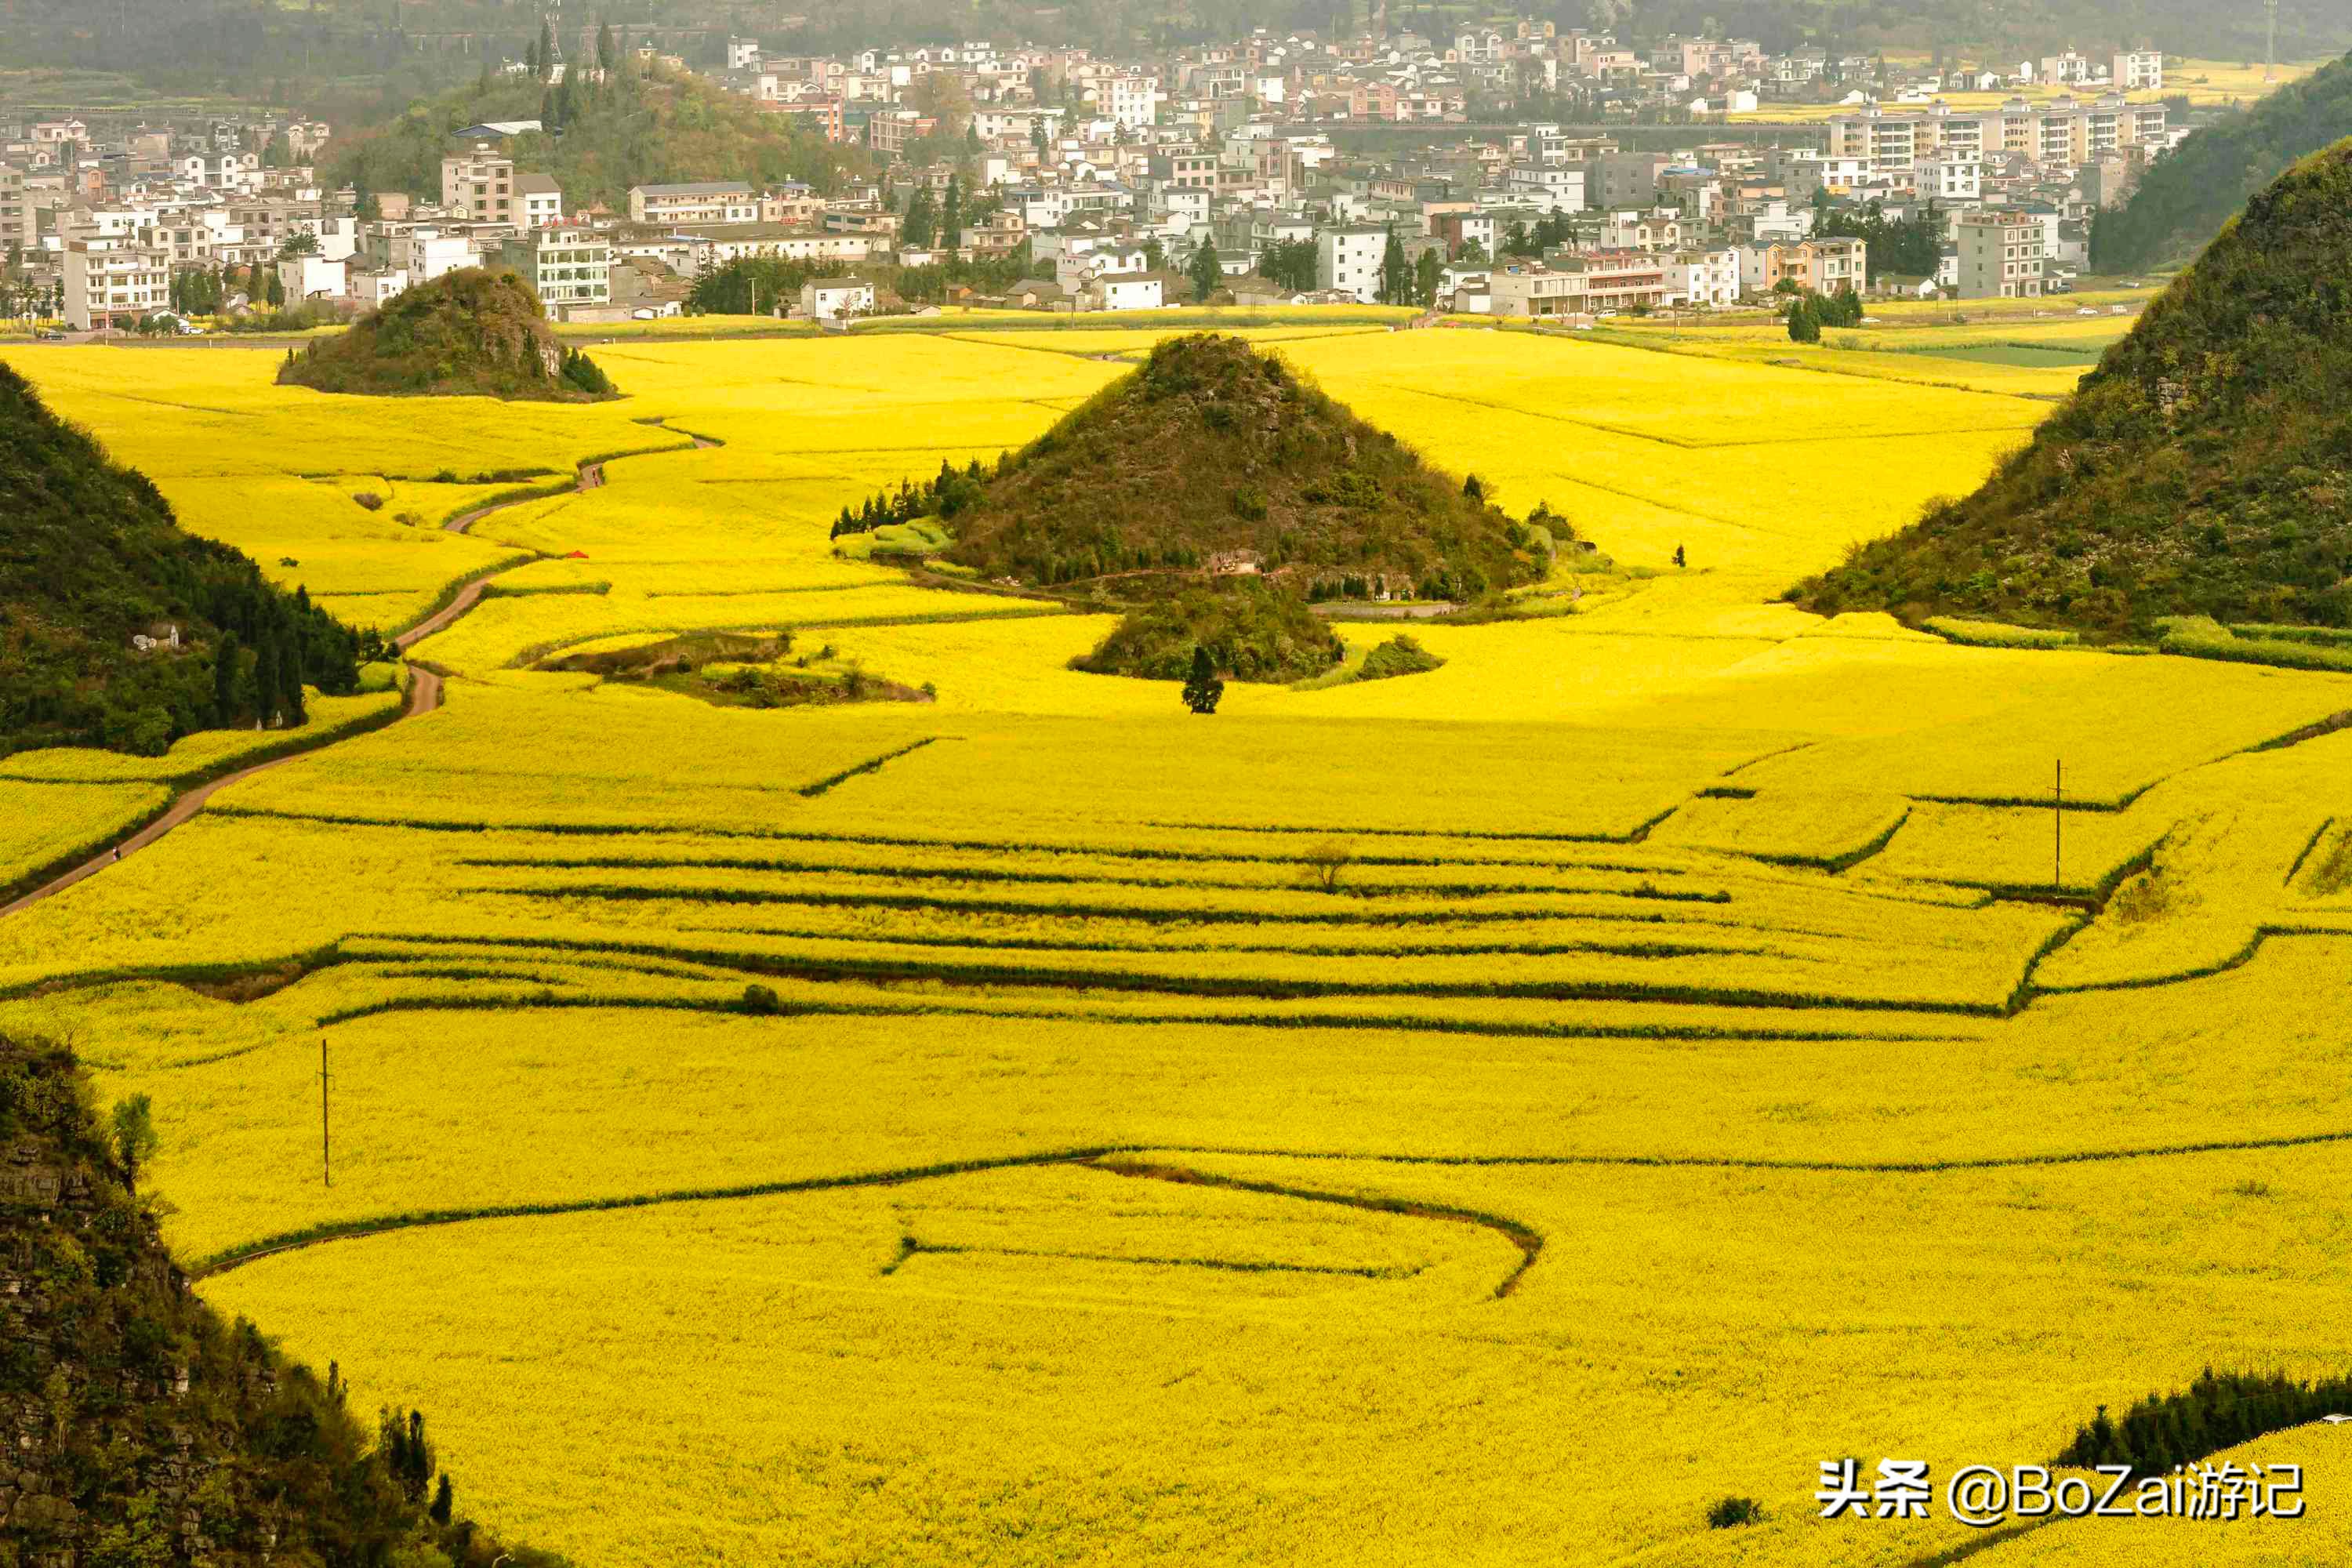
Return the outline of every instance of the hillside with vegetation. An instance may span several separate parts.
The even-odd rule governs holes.
[[[584,352],[561,345],[545,321],[541,302],[528,283],[512,271],[463,268],[405,291],[338,336],[289,352],[278,382],[333,393],[369,395],[480,395],[509,400],[583,401],[614,395],[615,388]]]
[[[34,747],[81,744],[158,755],[190,731],[274,719],[301,722],[303,682],[335,694],[357,689],[359,637],[296,594],[289,596],[268,584],[252,561],[234,548],[183,532],[168,503],[144,476],[112,464],[91,437],[56,417],[15,370],[0,363],[0,756]]]
[[[2195,265],[2148,309],[2062,408],[1972,497],[1937,505],[1904,532],[1857,550],[1844,565],[1801,585],[1791,597],[1816,612],[1888,608],[1914,619],[1940,613],[2115,635],[2144,635],[2160,617],[2204,616],[2222,622],[2352,626],[2352,141],[2305,159],[2257,196]]]
[[[502,1545],[457,1514],[454,1479],[437,1465],[421,1413],[383,1412],[372,1429],[351,1414],[336,1367],[324,1379],[283,1357],[250,1321],[229,1322],[195,1296],[158,1235],[159,1199],[135,1188],[155,1139],[146,1096],[122,1101],[102,1121],[85,1076],[68,1053],[0,1035],[0,1430],[10,1434],[9,1464],[0,1468],[0,1561],[11,1564],[388,1563],[442,1568],[560,1568],[552,1554]]]
[[[761,187],[799,180],[824,193],[835,188],[844,172],[863,167],[863,153],[830,143],[793,117],[764,112],[750,99],[723,91],[691,73],[644,67],[616,51],[613,67],[601,82],[575,74],[551,89],[530,75],[490,75],[409,109],[387,124],[331,146],[324,173],[330,187],[345,184],[364,194],[404,192],[421,199],[439,200],[442,158],[454,147],[453,133],[480,122],[538,119],[545,130],[515,137],[508,145],[519,168],[548,174],[561,184],[568,212],[600,205],[625,214],[628,190],[637,184],[740,179]]]
[[[1541,578],[1559,542],[1552,529],[1516,521],[1485,500],[1476,484],[1441,473],[1393,435],[1363,421],[1278,359],[1230,336],[1202,333],[1162,341],[1138,372],[1114,384],[987,475],[940,486],[937,510],[955,538],[943,558],[984,575],[1045,588],[1082,588],[1115,599],[1139,599],[1206,576],[1252,574],[1310,599],[1412,596],[1467,600]]]
[[[2178,149],[2150,167],[2124,205],[2096,215],[2090,236],[2092,268],[2102,273],[2126,272],[2189,258],[2203,247],[2254,194],[2302,157],[2352,134],[2352,55],[2191,133]]]

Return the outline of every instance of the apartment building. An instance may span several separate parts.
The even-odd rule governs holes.
[[[1963,299],[2035,298],[2044,293],[2046,255],[2045,228],[2042,220],[2035,216],[2001,209],[1985,209],[1961,215],[1957,228],[1959,296]]]
[[[1379,270],[1385,253],[1388,233],[1386,227],[1374,226],[1349,226],[1321,230],[1316,237],[1318,250],[1317,282],[1318,289],[1351,292],[1360,303],[1376,303],[1380,286]]]
[[[514,176],[515,196],[520,207],[520,226],[530,227],[542,227],[562,222],[564,216],[562,188],[553,177],[543,174],[525,173]]]
[[[1931,156],[1987,157],[1999,153],[2018,153],[2047,165],[2077,165],[2122,148],[2159,146],[2165,140],[2168,112],[2162,103],[2135,104],[2112,92],[2089,101],[2065,97],[2038,104],[2013,98],[1993,111],[1957,113],[1939,102],[1926,112],[1889,113],[1874,108],[1829,120],[1829,156],[1870,159],[1881,169],[1908,169]]]
[[[1145,131],[1156,123],[1163,97],[1160,79],[1154,76],[1121,73],[1099,83],[1100,109],[1113,121],[1131,131]]]
[[[1583,308],[1594,313],[1628,311],[1637,308],[1656,310],[1669,303],[1674,292],[1668,279],[1674,258],[1668,253],[1627,250],[1620,251],[1601,250],[1559,257],[1549,263],[1553,271],[1582,279]]]
[[[442,162],[441,204],[447,212],[473,222],[521,226],[514,162],[481,143],[466,153],[445,156]]]
[[[30,250],[37,242],[37,213],[31,201],[25,171],[13,165],[0,163],[0,252],[12,244]]]
[[[537,291],[550,320],[562,320],[572,308],[609,306],[611,300],[612,247],[608,238],[583,226],[560,224],[509,235],[499,252],[501,264],[520,275]]]
[[[702,182],[632,187],[629,195],[630,219],[635,223],[705,226],[758,223],[761,219],[761,205],[749,184],[742,182]]]
[[[2164,86],[2163,52],[2151,50],[2119,53],[2113,58],[2112,79],[2114,89],[2119,92],[2160,91]]]
[[[1512,163],[1506,176],[1505,189],[1513,195],[1530,200],[1544,211],[1573,213],[1586,210],[1588,193],[1588,173],[1584,167],[1534,162]]]
[[[129,327],[140,318],[166,310],[170,303],[170,252],[105,240],[79,240],[69,243],[63,253],[64,316],[70,328],[85,331],[106,326]]]

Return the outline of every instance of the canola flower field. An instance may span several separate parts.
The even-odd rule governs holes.
[[[1777,591],[1980,478],[2048,412],[2052,372],[1937,357],[1941,337],[1819,355],[1948,367],[1941,383],[1679,339],[1654,346],[1348,323],[1259,334],[1355,409],[1521,511],[1549,501],[1614,563],[1546,584],[1519,620],[1414,626],[1441,669],[1319,691],[1235,685],[1213,720],[1185,715],[1168,688],[1069,669],[1109,623],[836,556],[825,534],[843,503],[1029,439],[1126,371],[1151,332],[910,332],[604,347],[625,401],[574,408],[339,398],[272,385],[268,353],[8,349],[6,357],[208,531],[349,614],[397,628],[488,571],[480,605],[408,651],[444,675],[443,704],[236,784],[154,845],[0,923],[0,1025],[71,1041],[111,1093],[153,1097],[171,1240],[209,1296],[352,1378],[354,1400],[425,1408],[469,1512],[589,1562],[1918,1563],[1983,1542],[1951,1519],[1820,1521],[1811,1497],[1825,1458],[2042,1462],[2090,1415],[2220,1366],[2341,1373],[2352,1131],[2344,972],[2352,950],[2352,678],[2158,656],[1960,646],[1875,616],[1806,616]],[[552,656],[714,630],[787,631],[936,700],[759,712],[540,666]],[[278,737],[199,735],[160,760],[52,752],[0,760],[0,865],[46,863]],[[2332,1426],[2255,1444],[2311,1468],[2311,1531],[2061,1521],[1992,1543],[1992,1564],[2095,1563],[2162,1542],[2182,1562],[2335,1562],[2347,1547]],[[332,1048],[336,1181],[319,1179],[320,1040]],[[1755,1523],[1710,1529],[1710,1507],[1754,1498]]]

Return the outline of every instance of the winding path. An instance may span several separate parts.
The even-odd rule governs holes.
[[[164,812],[128,836],[1,908],[0,920],[47,900],[148,846],[194,816],[215,794],[230,786],[352,737],[348,731],[205,782],[175,797]],[[491,579],[514,567],[512,562],[488,569],[466,582],[450,604],[390,640],[402,652],[455,623],[478,605]],[[412,662],[407,700],[397,719],[416,718],[435,710],[441,704],[445,672],[429,665]],[[521,494],[480,507],[446,521],[445,531],[465,535],[486,516],[547,497],[547,491]],[[582,493],[604,486],[605,462],[596,461],[580,466],[574,489]],[[689,437],[698,450],[716,445],[699,437]]]

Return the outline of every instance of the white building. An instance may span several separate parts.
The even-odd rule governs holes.
[[[1982,159],[1957,154],[1941,154],[1917,163],[1914,171],[1916,192],[1921,198],[1945,205],[1977,202],[1982,197]]]
[[[1586,208],[1586,170],[1568,165],[1525,162],[1512,164],[1506,176],[1506,189],[1514,195],[1528,200],[1549,212],[1579,213]]]
[[[1957,226],[1959,297],[1965,299],[2041,297],[2043,292],[2045,258],[2044,230],[2042,221],[2033,216],[1998,209],[1988,209],[1962,214]]]
[[[803,315],[822,321],[855,318],[871,314],[875,306],[875,290],[871,281],[852,278],[811,280],[803,286],[799,300]]]
[[[1130,131],[1140,132],[1155,125],[1163,97],[1158,77],[1137,74],[1122,74],[1110,77],[1100,84],[1100,107],[1110,119]]]
[[[2163,89],[2163,55],[2161,51],[2149,50],[2116,54],[2113,62],[2113,87],[2122,92],[2159,91]]]
[[[70,242],[64,250],[65,321],[77,331],[107,325],[130,326],[142,317],[163,311],[169,305],[169,253],[100,240]]]
[[[1379,270],[1385,254],[1388,230],[1366,225],[1324,229],[1317,235],[1318,258],[1317,283],[1319,289],[1348,291],[1363,303],[1376,303],[1380,286]]]
[[[607,237],[582,225],[559,225],[528,230],[506,237],[500,253],[500,263],[520,274],[537,292],[549,320],[563,320],[571,308],[608,306],[611,301],[612,247]]]
[[[706,226],[758,223],[761,218],[760,203],[749,184],[741,182],[706,182],[632,187],[628,197],[632,222]]]
[[[515,192],[520,204],[521,226],[541,227],[562,223],[564,217],[562,187],[551,175],[525,172],[515,176]]]
[[[1707,308],[1738,304],[1742,291],[1740,259],[1738,249],[1678,251],[1666,266],[1669,294],[1681,303]]]
[[[1104,310],[1159,310],[1164,302],[1162,279],[1157,274],[1106,274],[1096,278],[1087,284],[1086,297],[1088,309]]]

